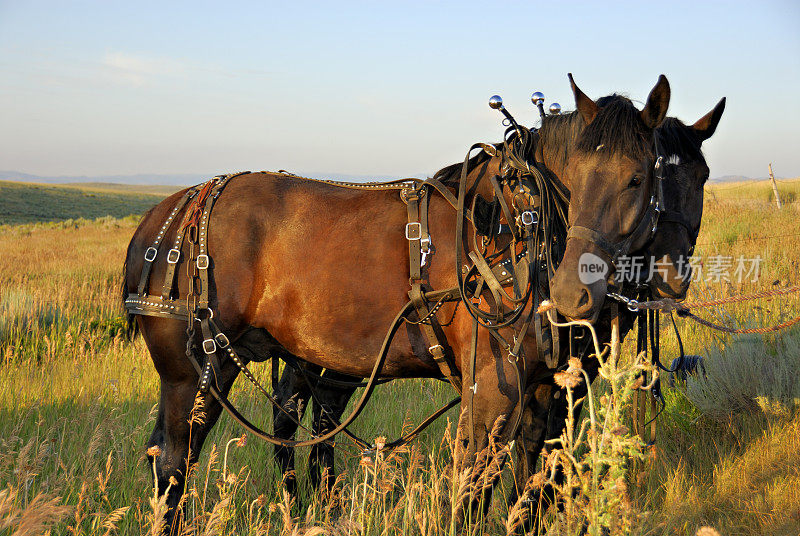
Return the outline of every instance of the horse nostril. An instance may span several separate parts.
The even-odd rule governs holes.
[[[589,300],[590,298],[589,293],[586,289],[582,289],[580,297],[577,306],[579,309],[583,308],[587,305],[589,304]]]

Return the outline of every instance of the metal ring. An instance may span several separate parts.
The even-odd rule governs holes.
[[[203,309],[198,309],[195,313],[195,319],[198,323],[203,321],[203,319],[197,317],[196,313],[200,311],[208,311],[209,315],[208,320],[210,320],[214,318],[214,311],[210,308],[207,308]]]

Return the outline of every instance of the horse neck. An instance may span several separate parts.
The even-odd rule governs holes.
[[[539,137],[536,155],[539,162],[543,164],[559,181],[565,190],[569,190],[569,185],[564,182],[564,171],[568,160],[573,151],[584,126],[583,118],[576,111],[560,116],[548,116],[539,131]]]
[[[502,159],[498,155],[472,169],[467,177],[467,192],[471,192],[466,201],[468,207],[475,195],[480,195],[486,199],[492,199],[494,192],[490,179],[496,175],[501,175],[501,171]]]

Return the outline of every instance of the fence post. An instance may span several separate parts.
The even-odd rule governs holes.
[[[782,208],[782,207],[779,195],[775,178],[773,172],[771,162],[768,167],[769,167],[769,174],[772,184],[778,210]]]

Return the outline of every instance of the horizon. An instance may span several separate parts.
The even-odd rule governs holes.
[[[655,5],[570,3],[545,12],[527,4],[411,4],[384,6],[354,2],[333,6],[236,3],[225,8],[195,3],[117,5],[88,1],[70,5],[53,2],[0,2],[0,62],[6,74],[0,105],[6,126],[0,134],[0,169],[40,176],[194,175],[204,177],[237,169],[289,169],[304,174],[376,177],[420,176],[461,160],[471,143],[498,141],[502,136],[501,116],[485,104],[492,94],[502,94],[508,108],[522,124],[538,124],[538,115],[528,99],[533,91],[544,91],[548,104],[559,101],[566,112],[574,107],[565,72],[573,72],[580,87],[592,98],[618,91],[641,103],[662,71],[673,88],[669,114],[693,124],[724,96],[729,100],[718,130],[703,146],[713,176],[765,177],[770,161],[777,177],[800,176],[796,128],[800,107],[793,90],[800,86],[800,6],[788,1],[772,1],[753,10],[748,3],[716,4],[674,3],[666,14]]]

